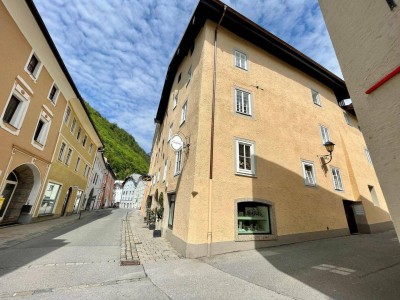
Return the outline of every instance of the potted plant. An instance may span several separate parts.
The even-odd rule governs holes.
[[[157,229],[153,231],[153,237],[161,237],[161,226],[160,221],[162,220],[164,211],[163,202],[163,193],[161,192],[158,198],[157,200],[156,198],[157,203],[157,207],[154,210],[154,211],[156,218],[157,225]]]

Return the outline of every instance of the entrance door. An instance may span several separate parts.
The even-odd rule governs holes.
[[[65,213],[67,208],[70,197],[72,192],[72,188],[70,187],[68,190],[68,191],[65,197],[61,213],[61,216],[64,216]]]
[[[343,200],[343,203],[347,221],[348,222],[348,226],[351,234],[355,234],[359,232],[358,229],[354,213],[354,208],[353,210],[354,203],[353,201],[345,200]]]
[[[0,220],[2,220],[4,213],[6,210],[10,201],[11,200],[17,185],[17,182],[7,181],[6,180],[6,184],[2,193],[2,195],[4,199],[3,205],[1,206],[0,213]]]

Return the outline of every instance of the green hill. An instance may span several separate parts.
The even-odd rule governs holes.
[[[86,102],[85,103],[98,131],[105,145],[105,152],[104,154],[116,174],[117,179],[123,180],[128,175],[134,173],[148,173],[150,158],[129,133],[122,129],[115,123],[111,123],[106,119]]]

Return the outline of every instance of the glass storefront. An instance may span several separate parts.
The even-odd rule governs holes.
[[[61,186],[61,185],[49,182],[47,186],[46,191],[44,195],[44,199],[42,201],[41,206],[39,210],[39,215],[43,215],[50,214],[54,213],[55,205]]]

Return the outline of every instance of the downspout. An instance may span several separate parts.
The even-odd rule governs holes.
[[[207,256],[211,256],[212,231],[212,193],[213,185],[212,187],[213,175],[213,161],[214,139],[214,128],[215,112],[216,90],[216,77],[217,55],[217,41],[218,29],[226,12],[227,7],[228,6],[224,5],[223,13],[215,29],[214,40],[214,54],[213,77],[213,85],[212,104],[211,127],[211,132],[210,155],[210,162],[209,185],[209,192],[208,215],[208,221],[207,244]]]

